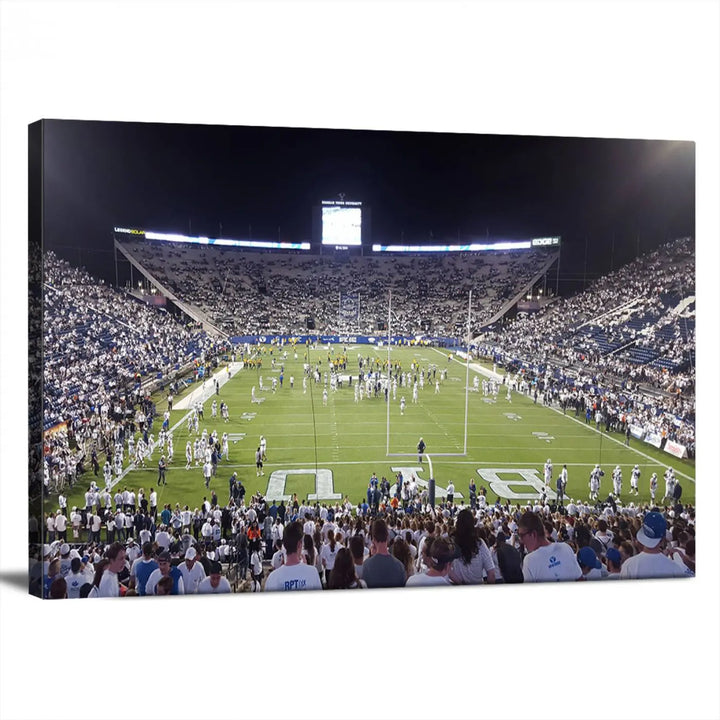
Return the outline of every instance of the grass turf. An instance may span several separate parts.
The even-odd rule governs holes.
[[[513,391],[511,403],[502,384],[496,399],[484,397],[482,392],[469,392],[467,452],[463,457],[466,363],[448,359],[447,353],[430,347],[392,347],[391,358],[409,372],[414,361],[423,369],[436,364],[438,379],[445,368],[449,374],[436,394],[433,380],[420,390],[417,404],[412,403],[412,389],[398,386],[396,401],[390,392],[390,432],[383,393],[355,402],[354,391],[358,375],[358,355],[387,360],[387,347],[348,346],[346,374],[352,375],[352,388],[345,383],[335,392],[328,391],[327,407],[322,404],[322,384],[307,380],[307,392],[302,392],[306,347],[297,347],[297,361],[292,348],[286,345],[287,359],[281,360],[282,349],[262,347],[263,367],[240,370],[205,402],[202,428],[238,436],[230,441],[228,458],[223,458],[210,485],[222,503],[228,500],[228,479],[235,470],[249,492],[266,494],[272,472],[307,470],[287,475],[284,494],[303,497],[316,492],[314,468],[332,471],[333,490],[356,504],[364,498],[372,472],[394,483],[396,467],[421,468],[418,477],[427,481],[431,464],[440,496],[451,479],[456,487],[456,502],[468,499],[468,482],[473,475],[479,488],[485,485],[489,503],[497,497],[487,480],[488,468],[514,471],[502,476],[517,493],[536,495],[536,490],[512,482],[524,479],[516,471],[534,469],[540,479],[545,459],[552,458],[555,479],[565,462],[569,470],[568,497],[587,499],[589,471],[599,461],[605,472],[600,492],[603,499],[612,490],[611,471],[618,463],[623,471],[623,502],[649,502],[649,478],[656,471],[659,479],[656,500],[661,501],[664,490],[663,471],[672,464],[683,487],[683,501],[695,503],[695,462],[678,459],[632,437],[629,449],[622,435],[601,433],[570,410],[566,416]],[[197,507],[209,493],[205,488],[200,465],[185,471],[185,441],[196,437],[186,429],[186,410],[171,411],[175,453],[167,472],[167,486],[159,488],[158,503]],[[118,486],[146,490],[156,485],[159,453],[156,449],[146,468],[132,468],[120,481]],[[323,374],[326,369],[328,354],[341,354],[343,347],[320,347],[307,350],[311,367],[320,360]],[[84,504],[84,493],[93,475],[86,472],[69,495],[69,506]],[[268,442],[264,476],[256,477],[255,454],[261,434]],[[213,398],[228,404],[231,421],[211,420],[210,406]],[[641,467],[640,496],[629,496],[630,471],[636,462]],[[415,449],[421,435],[427,446],[428,459],[419,466]],[[284,384],[272,393],[271,378],[279,378],[281,362],[284,366]],[[256,396],[266,398],[261,404],[251,403],[251,387],[256,386]],[[160,416],[166,407],[164,398],[156,399]],[[55,498],[47,498],[46,511],[57,507]],[[404,415],[400,414],[400,397],[407,399]],[[156,438],[161,419],[153,424]],[[470,370],[470,387],[476,371]],[[264,392],[258,391],[262,375]]]

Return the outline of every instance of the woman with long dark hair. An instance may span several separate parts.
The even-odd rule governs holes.
[[[313,566],[315,565],[315,559],[316,553],[315,548],[312,537],[307,534],[303,534],[303,547],[302,554],[304,562],[308,565]]]
[[[329,577],[334,567],[336,556],[340,547],[336,540],[334,532],[330,530],[327,535],[327,540],[322,546],[320,554],[325,575],[325,584],[328,585],[329,581]]]
[[[329,574],[327,585],[327,589],[347,589],[366,588],[367,586],[363,580],[357,578],[352,554],[349,549],[340,547],[335,557],[333,569]]]
[[[482,584],[486,577],[488,583],[495,583],[495,567],[487,544],[479,537],[472,512],[468,509],[463,509],[458,513],[454,531],[453,540],[456,550],[456,556],[451,565],[449,573],[449,578],[453,584]]]
[[[92,587],[87,595],[88,598],[95,598],[99,597],[99,586],[103,575],[110,562],[108,558],[104,558],[94,565],[95,573],[92,583]]]
[[[391,549],[391,554],[402,563],[405,568],[407,576],[408,578],[414,574],[414,559],[411,553],[410,548],[407,542],[398,536],[393,542]]]

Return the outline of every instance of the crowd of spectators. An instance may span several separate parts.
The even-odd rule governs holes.
[[[75,481],[76,476],[99,460],[97,456],[114,446],[135,423],[138,413],[152,423],[154,406],[143,386],[144,381],[161,376],[169,380],[180,367],[194,358],[204,359],[216,350],[216,341],[197,328],[182,322],[169,312],[147,305],[91,276],[83,269],[73,267],[49,251],[44,257],[43,375],[44,472],[45,486],[56,490]]]
[[[473,498],[472,505],[445,502],[430,506],[425,493],[395,508],[386,495],[375,507],[345,500],[334,504],[302,502],[295,495],[286,503],[265,500],[261,495],[220,503],[214,494],[197,509],[140,506],[141,489],[133,499],[135,510],[125,502],[129,496],[118,493],[106,510],[74,508],[59,532],[45,527],[41,554],[31,570],[31,582],[44,597],[88,597],[287,590],[533,582],[537,581],[689,576],[695,573],[695,509],[677,498],[658,506],[625,504],[611,494],[603,503],[568,498],[566,504],[539,500],[522,505],[505,502],[487,503],[483,491]],[[666,559],[653,558],[649,568],[637,569],[631,560],[652,551]],[[550,546],[555,562],[546,567],[539,560]],[[117,516],[132,518],[118,530]]]
[[[553,401],[560,403],[563,392],[582,395],[591,407],[600,398],[608,404],[608,417],[626,415],[629,423],[642,426],[694,449],[695,391],[694,334],[694,247],[692,239],[684,238],[667,244],[659,249],[602,278],[581,294],[552,303],[536,314],[521,316],[500,328],[492,328],[476,337],[475,353],[506,367],[523,369],[531,379],[540,382],[540,392],[551,388]],[[651,349],[651,359],[638,353],[638,349]]]
[[[585,291],[572,297],[551,303],[538,313],[520,317],[499,331],[491,329],[479,336],[479,342],[486,345],[502,341],[502,350],[530,356],[541,362],[556,360],[566,364],[580,363],[621,376],[667,389],[679,380],[685,388],[694,382],[694,368],[689,368],[686,373],[667,372],[666,368],[629,362],[630,349],[612,356],[607,353],[628,346],[657,347],[657,357],[675,361],[674,366],[687,364],[694,350],[694,302],[695,288],[694,243],[689,237],[665,245],[653,253],[639,258],[615,272],[602,277]],[[606,348],[604,352],[598,348],[601,340]],[[668,337],[667,328],[672,330],[673,338]],[[642,326],[632,322],[639,319]]]
[[[218,328],[230,336],[273,333],[296,334],[307,332],[307,317],[312,318],[316,329],[324,333],[374,334],[388,318],[388,292],[392,291],[392,332],[410,336],[425,334],[453,337],[466,334],[468,292],[472,289],[475,302],[474,322],[478,327],[487,322],[509,301],[528,286],[551,256],[542,251],[486,253],[458,253],[409,257],[377,255],[344,257],[301,253],[243,252],[209,246],[177,245],[126,240],[122,245],[159,283],[198,309]],[[358,298],[359,317],[343,318],[339,306],[340,292]]]

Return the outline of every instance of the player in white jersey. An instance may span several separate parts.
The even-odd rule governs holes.
[[[651,504],[655,505],[655,500],[658,483],[657,473],[652,473],[650,480],[650,490]]]
[[[394,402],[396,400],[397,390],[397,379],[393,377],[392,384],[392,398]]]
[[[359,387],[360,387],[359,383],[356,383],[354,390],[354,402],[357,403],[359,402]]]
[[[412,397],[412,402],[417,404],[418,400],[418,386],[416,381],[413,386]]]
[[[307,377],[305,374],[303,377],[303,393],[305,394],[307,391]]]
[[[612,475],[613,485],[613,490],[615,498],[619,498],[621,494],[622,486],[622,471],[619,465],[616,465]]]
[[[638,485],[641,472],[639,467],[637,463],[633,469],[631,473],[631,487],[630,494],[639,495]]]
[[[216,420],[217,416],[217,403],[216,399],[213,399],[211,406],[211,418]]]
[[[664,473],[665,487],[665,492],[662,501],[664,503],[666,499],[673,499],[673,494],[675,483],[674,471],[672,467],[668,467]]]
[[[545,485],[550,486],[552,482],[553,468],[552,463],[549,457],[544,465],[543,475],[544,473],[544,481]]]
[[[173,457],[174,452],[173,441],[173,436],[172,432],[167,434],[167,450],[168,460],[171,461]]]
[[[322,396],[322,400],[323,406],[327,406],[327,402],[328,398],[327,388],[324,388],[323,391]]]
[[[435,385],[435,394],[437,394],[441,391],[440,390],[439,380],[436,380]]]
[[[404,414],[406,403],[405,398],[403,395],[400,400],[400,409],[401,415],[405,415]]]
[[[143,467],[145,467],[146,445],[142,438],[139,438],[136,447],[136,465]]]
[[[186,444],[185,452],[186,462],[186,470],[190,469],[193,460],[192,447],[190,440],[188,440]]]
[[[134,454],[135,444],[134,434],[130,434],[128,438],[128,454],[129,458],[132,458]]]
[[[226,462],[229,460],[229,438],[227,432],[224,432],[222,437],[221,446],[222,455]]]
[[[600,479],[604,473],[600,468],[600,466],[596,464],[590,475],[590,500],[597,500],[599,496],[600,488]]]
[[[506,400],[511,403],[512,403],[512,391],[509,383],[508,382],[506,396]]]

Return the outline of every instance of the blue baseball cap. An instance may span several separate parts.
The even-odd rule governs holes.
[[[653,511],[645,515],[641,529],[637,532],[637,538],[640,543],[646,547],[651,548],[655,548],[665,536],[667,529],[667,522],[664,516],[659,512]]]
[[[614,565],[619,566],[621,565],[622,559],[620,552],[615,548],[610,547],[606,553],[606,557],[609,561],[613,562]]]
[[[581,567],[596,568],[601,568],[601,564],[594,551],[590,546],[585,546],[578,551],[577,556],[578,563]]]

